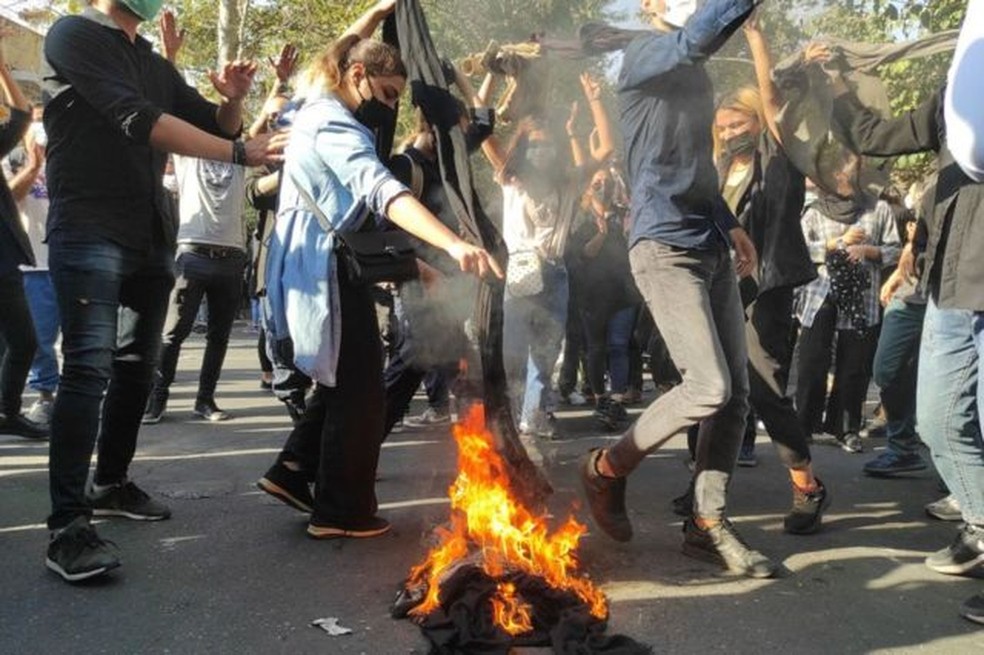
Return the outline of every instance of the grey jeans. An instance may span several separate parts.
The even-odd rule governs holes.
[[[643,241],[631,248],[630,259],[633,275],[683,379],[682,383],[653,402],[607,454],[617,476],[627,475],[651,452],[695,423],[700,423],[695,470],[695,514],[703,518],[716,519],[724,516],[727,489],[743,436],[748,408],[749,387],[744,317],[734,268],[727,250],[709,251],[686,250],[651,241]]]

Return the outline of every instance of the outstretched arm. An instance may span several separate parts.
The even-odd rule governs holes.
[[[759,90],[763,106],[763,110],[767,128],[777,142],[781,144],[782,140],[777,126],[776,117],[781,106],[781,99],[775,84],[771,77],[772,63],[771,55],[764,35],[761,30],[757,10],[749,18],[744,24],[744,31],[753,60]]]

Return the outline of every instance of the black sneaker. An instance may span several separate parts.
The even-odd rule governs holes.
[[[290,470],[281,463],[277,461],[256,484],[258,488],[290,506],[302,512],[309,513],[313,511],[314,500],[309,488],[307,478],[302,472]]]
[[[864,465],[863,472],[868,475],[876,477],[889,477],[900,473],[920,471],[927,468],[927,462],[917,453],[898,453],[891,451],[886,451]]]
[[[683,553],[688,556],[721,565],[731,571],[752,578],[769,578],[774,576],[778,570],[775,564],[762,554],[749,548],[737,532],[731,522],[725,519],[721,523],[705,530],[697,526],[696,521],[692,518],[684,522],[684,534]]]
[[[863,443],[860,437],[857,433],[847,433],[842,436],[837,438],[841,449],[848,453],[857,454],[864,452],[864,448]]]
[[[693,515],[694,493],[694,485],[692,479],[685,493],[671,500],[671,505],[673,513],[684,518],[688,518]]]
[[[79,516],[65,528],[52,534],[46,555],[45,565],[68,582],[77,582],[102,575],[120,566],[121,562],[112,544],[100,538],[86,517]]]
[[[167,398],[152,394],[148,399],[141,423],[146,424],[158,424],[162,419],[165,412],[167,402]]]
[[[379,517],[371,517],[370,519],[350,524],[343,524],[323,522],[312,519],[307,528],[307,532],[310,537],[317,539],[356,538],[369,538],[382,535],[389,531],[391,527],[388,521]]]
[[[616,541],[625,542],[630,541],[633,535],[631,523],[627,515],[625,507],[626,477],[608,478],[598,473],[595,465],[603,452],[601,449],[593,449],[582,458],[579,469],[582,484],[589,508],[598,527]]]
[[[788,534],[802,535],[813,534],[821,529],[823,513],[829,506],[831,499],[828,491],[821,481],[817,478],[818,490],[811,492],[803,492],[793,484],[793,503],[791,511],[784,519],[784,529]]]
[[[10,435],[33,439],[41,440],[49,438],[49,431],[43,426],[27,418],[21,414],[17,414],[9,417],[5,416],[0,419],[0,434],[5,435]]]
[[[206,401],[196,401],[194,408],[194,414],[205,420],[212,422],[224,421],[232,418],[228,413],[218,408],[214,400],[208,400]]]
[[[965,575],[977,569],[984,572],[984,526],[977,526],[965,524],[958,533],[952,544],[948,547],[934,553],[927,557],[925,561],[928,568],[940,573],[954,575]]]
[[[154,500],[134,483],[129,480],[121,484],[112,485],[109,489],[97,492],[90,486],[87,497],[95,516],[119,516],[135,520],[152,521],[164,520],[170,518],[171,512],[169,508],[160,502]]]
[[[984,625],[984,593],[979,593],[963,603],[960,609],[961,616],[976,623]]]
[[[623,427],[628,420],[628,415],[622,403],[614,400],[609,397],[603,397],[598,400],[597,408],[594,413],[594,417],[602,426],[605,430],[614,431],[618,430]]]

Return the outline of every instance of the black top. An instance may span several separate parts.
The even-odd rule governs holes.
[[[29,239],[20,220],[20,213],[11,192],[5,176],[0,175],[0,276],[10,274],[21,265],[33,265],[35,262]],[[28,113],[5,105],[0,105],[0,158],[4,157],[14,148],[23,136],[32,119]]]
[[[632,274],[628,254],[628,242],[624,232],[622,217],[616,212],[610,212],[605,219],[608,223],[608,231],[596,257],[589,257],[584,251],[585,245],[600,233],[592,211],[583,211],[569,239],[565,258],[570,276],[573,292],[583,299],[581,305],[582,311],[604,315],[611,315],[624,308],[640,303],[642,299],[637,289]]]
[[[812,281],[816,276],[816,270],[811,260],[800,223],[805,193],[805,178],[793,165],[770,133],[765,131],[755,154],[751,180],[736,205],[735,213],[741,226],[747,231],[755,246],[759,256],[759,267],[757,279],[759,293],[782,287],[795,287]],[[728,162],[722,162],[722,179],[726,179]]]
[[[54,95],[46,107],[44,121],[47,136],[47,182],[50,196],[48,235],[57,230],[83,231],[104,237],[128,248],[146,249],[157,235],[170,245],[176,241],[173,226],[167,219],[162,177],[167,155],[149,145],[149,134],[162,113],[169,113],[215,135],[224,136],[216,120],[217,106],[206,100],[182,79],[175,67],[153,51],[149,42],[139,35],[134,42],[105,15],[89,7],[81,16],[62,17],[51,27],[44,42],[44,55],[54,74],[45,80]]]
[[[976,183],[963,172],[947,148],[943,112],[943,89],[916,109],[894,118],[883,119],[860,103],[851,93],[843,95],[834,101],[834,118],[850,136],[857,150],[863,154],[877,156],[892,156],[932,150],[939,154],[939,169],[933,211],[926,214],[925,265],[929,274],[923,276],[923,284],[940,308],[984,311],[984,256],[984,222],[979,219],[984,210],[984,184]]]

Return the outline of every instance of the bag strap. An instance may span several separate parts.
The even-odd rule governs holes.
[[[405,157],[408,162],[410,167],[410,190],[413,196],[418,200],[422,200],[425,180],[422,165],[412,156],[405,152],[397,156]]]
[[[338,230],[332,225],[331,221],[309,193],[298,182],[297,178],[291,173],[289,176],[295,188],[301,197],[308,209],[315,217],[320,225],[327,233],[332,234],[344,243],[345,238],[342,232]],[[357,206],[357,211],[364,213],[369,213],[364,201],[360,200]]]

